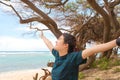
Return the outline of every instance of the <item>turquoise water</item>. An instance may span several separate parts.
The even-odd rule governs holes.
[[[43,52],[37,51],[32,51],[34,52],[26,51],[1,51],[0,54],[0,72],[4,72],[11,71],[19,70],[32,69],[47,67],[47,63],[50,61],[54,61],[54,57],[52,55],[49,51],[41,51]]]

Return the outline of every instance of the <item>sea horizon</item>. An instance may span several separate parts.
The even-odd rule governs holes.
[[[0,51],[0,72],[6,72],[19,70],[34,69],[40,68],[47,67],[47,63],[51,61],[54,61],[54,57],[52,55],[50,51]]]
[[[8,50],[4,51],[0,51],[1,52],[51,52],[47,50],[37,51],[38,50],[32,51],[20,50],[19,51],[15,50],[10,51],[9,49],[9,51]]]

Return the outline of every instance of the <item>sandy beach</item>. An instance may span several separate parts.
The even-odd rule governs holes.
[[[36,73],[38,73],[38,77],[43,76],[44,75],[44,71],[41,69],[34,69],[32,70],[28,70],[16,71],[4,72],[0,73],[0,80],[33,80],[33,75],[34,77]],[[51,71],[51,69],[52,68],[48,67],[44,69],[49,69],[47,70]]]
[[[120,66],[116,66],[114,67],[110,68],[112,69],[106,70],[99,70],[95,68],[96,69],[90,69],[82,71],[84,74],[85,78],[79,80],[99,80],[97,79],[102,80],[120,80],[120,72],[115,73],[113,72],[116,68],[120,68]],[[0,73],[0,80],[33,80],[33,75],[34,77],[37,72],[38,74],[38,79],[39,77],[44,75],[44,71],[41,69],[34,69],[32,70],[24,70],[18,71],[4,72]],[[48,67],[43,69],[48,69],[50,72],[52,68]]]

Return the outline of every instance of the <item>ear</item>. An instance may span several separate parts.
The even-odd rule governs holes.
[[[68,49],[68,44],[64,44],[66,48],[67,47]]]

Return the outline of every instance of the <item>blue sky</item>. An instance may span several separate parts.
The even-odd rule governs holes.
[[[30,30],[27,26],[29,25],[25,24],[20,24],[19,21],[18,17],[16,17],[16,16],[9,13],[5,13],[0,10],[0,51],[42,51],[47,50],[48,52],[48,49],[44,43],[39,37],[39,33],[34,36],[29,35],[27,34],[24,36],[22,35],[29,32],[33,30]],[[55,42],[55,38],[52,33],[48,32],[45,32],[45,34],[47,37],[48,38],[53,42],[54,45]]]

